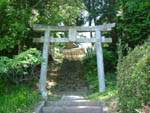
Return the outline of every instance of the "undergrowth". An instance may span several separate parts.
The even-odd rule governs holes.
[[[106,91],[102,93],[99,93],[98,90],[98,81],[96,82],[95,80],[95,83],[94,82],[93,80],[93,82],[94,84],[96,84],[96,88],[94,88],[92,89],[92,93],[88,94],[87,97],[88,99],[92,99],[97,100],[98,99],[103,100],[108,99],[112,97],[117,95],[117,86],[116,88],[117,84],[116,77],[115,75],[109,75],[107,74],[105,78],[106,86]]]
[[[87,55],[85,56],[88,56],[88,57],[86,57],[84,58],[83,62],[85,73],[84,73],[89,83],[89,86],[90,84],[92,86],[92,90],[93,92],[97,92],[98,90],[99,85],[98,82],[98,76],[97,63],[97,59],[95,54],[91,54],[89,58],[88,54],[89,54],[88,52]],[[113,67],[115,67],[116,63],[116,59],[114,53],[111,52],[107,50],[105,50],[104,55],[104,66],[106,67],[104,67],[106,75],[105,73],[105,80],[107,89],[116,89],[117,79],[116,81],[116,76],[115,71],[117,70]],[[112,66],[113,68],[111,68]]]
[[[111,53],[106,51],[104,52],[105,72],[106,72],[105,77],[106,91],[101,93],[98,92],[99,87],[98,80],[97,65],[96,56],[94,55],[89,56],[91,57],[85,57],[84,61],[83,62],[85,72],[85,76],[88,81],[89,85],[90,85],[90,89],[91,89],[89,94],[85,95],[86,99],[89,100],[93,100],[102,101],[102,100],[106,102],[109,110],[109,112],[114,113],[119,113],[120,111],[120,110],[117,104],[118,103],[117,86],[117,81],[116,77],[115,68],[113,68],[113,70],[109,69],[112,67],[115,67],[116,62],[116,58],[112,57],[107,57],[110,56],[114,56],[112,52],[110,55],[106,54],[107,53]]]
[[[42,99],[39,93],[35,90],[33,90],[33,86],[28,84],[29,85],[25,84],[18,84],[20,85],[13,84],[9,82],[4,82],[0,81],[1,82],[0,85],[0,113],[32,113],[33,108],[35,107],[38,101]]]

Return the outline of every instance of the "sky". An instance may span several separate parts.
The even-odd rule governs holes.
[[[93,46],[90,44],[92,43],[80,43],[81,45],[81,47],[86,48]],[[88,32],[84,33],[79,33],[82,35],[86,37],[87,38],[91,38],[90,33],[91,32]],[[88,11],[84,10],[82,12],[84,17],[87,17],[88,15]],[[86,23],[82,26],[89,26],[89,22],[87,20]],[[93,19],[92,24],[91,26],[95,26],[94,21]]]

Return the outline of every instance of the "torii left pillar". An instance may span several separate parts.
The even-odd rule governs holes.
[[[50,32],[51,31],[47,30],[46,29],[44,39],[43,50],[43,54],[42,55],[44,59],[44,62],[42,62],[41,66],[40,81],[40,91],[42,92],[42,96],[46,98],[47,98],[47,92],[45,88],[46,88],[46,81],[47,77],[46,79],[47,75],[46,77],[47,73],[48,60],[48,56],[49,42],[49,38]]]

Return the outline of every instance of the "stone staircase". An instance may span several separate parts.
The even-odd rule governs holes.
[[[51,81],[55,81],[56,83],[56,85],[55,85],[50,88],[51,92],[55,93],[68,92],[87,92],[88,90],[88,84],[86,79],[84,75],[84,71],[82,63],[80,61],[76,61],[72,60],[73,61],[63,60],[63,64],[62,62],[60,66],[59,65],[60,69],[54,70],[57,71],[57,76],[55,78],[53,77],[52,76],[54,72],[53,73],[53,68],[58,66],[56,65],[54,65],[51,70],[50,68],[49,75],[49,77]]]
[[[63,95],[60,101],[48,101],[44,107],[42,109],[42,113],[108,113],[103,111],[104,105],[104,103],[103,102],[95,101],[85,100],[83,96],[77,95],[71,94],[73,95]]]
[[[88,85],[88,84],[85,77],[84,76],[84,70],[83,66],[81,62],[76,60],[77,61],[71,60],[73,61],[66,60],[65,59],[61,65],[60,64],[60,69],[55,69],[55,67],[58,67],[58,63],[57,65],[52,65],[52,67],[49,72],[49,75],[50,81],[55,81],[57,84],[50,88],[51,92],[55,94],[59,94],[63,96],[62,97],[59,101],[49,101],[45,102],[39,111],[41,112],[34,112],[37,113],[108,113],[104,111],[105,106],[104,102],[87,100],[81,95],[83,95],[87,94],[89,90]],[[55,74],[56,76],[57,77],[53,77],[51,76]],[[54,72],[55,70],[55,73]]]

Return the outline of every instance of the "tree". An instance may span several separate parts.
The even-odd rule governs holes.
[[[32,46],[32,38],[33,34],[30,25],[36,23],[40,24],[59,25],[74,25],[77,23],[77,19],[81,17],[81,11],[84,7],[82,0],[33,0],[29,0],[31,1],[25,0],[8,0],[10,1],[5,0],[1,0],[0,3],[0,20],[1,24],[0,29],[0,55],[4,55],[11,56],[18,53],[18,51],[23,50],[24,46],[28,48]]]
[[[130,47],[135,47],[135,45],[142,43],[143,43],[146,38],[148,38],[150,26],[150,15],[149,11],[150,7],[150,1],[144,0],[131,0],[133,1],[127,0],[121,0],[120,7],[120,14],[117,18],[118,28],[117,26],[118,31],[121,31],[120,35],[122,39],[125,43],[128,43]]]
[[[84,7],[84,3],[83,5],[82,0],[50,0],[52,1],[48,1],[44,6],[45,7],[43,7],[39,9],[40,8],[35,8],[38,12],[39,14],[37,23],[43,24],[56,25],[60,24],[67,25],[75,25],[76,23],[77,18],[80,18],[81,16],[81,11]]]
[[[30,17],[32,13],[30,8],[26,8],[23,4],[24,3],[21,3],[13,1],[1,0],[0,3],[0,20],[1,24],[0,29],[0,48],[1,54],[5,55],[9,53],[7,52],[12,52],[12,51],[16,53],[17,51],[13,49],[18,45],[22,43],[26,40],[28,40],[29,32],[29,23]]]

